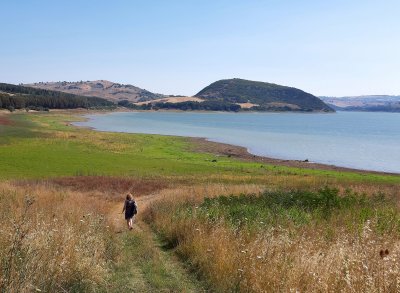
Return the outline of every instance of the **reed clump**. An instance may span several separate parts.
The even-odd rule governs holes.
[[[238,195],[239,187],[233,193],[229,188],[224,192],[219,188],[220,194],[225,196],[217,196],[215,187],[203,188],[203,196],[199,193],[200,188],[165,191],[164,197],[150,206],[146,213],[145,218],[176,250],[178,254],[192,264],[199,274],[207,279],[217,292],[273,292],[277,291],[292,292],[338,291],[349,292],[395,292],[400,290],[400,212],[395,198],[379,193],[369,196],[348,190],[325,188],[318,191],[296,190],[267,190],[260,193],[253,191]]]
[[[28,186],[18,186],[3,182],[0,186],[0,220],[2,224],[0,230],[0,292],[7,292],[84,292],[95,291],[105,285],[110,264],[116,256],[113,235],[105,215],[108,208],[106,201],[99,201],[78,192],[65,192],[58,188],[53,188],[49,185],[43,186],[39,184]]]

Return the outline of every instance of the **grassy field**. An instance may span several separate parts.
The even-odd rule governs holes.
[[[30,292],[34,290],[72,292],[111,292],[132,291],[199,292],[203,291],[232,292],[293,291],[399,291],[400,229],[399,197],[400,176],[380,174],[303,169],[244,161],[225,156],[194,152],[192,143],[186,138],[151,135],[98,132],[72,126],[68,122],[82,120],[79,112],[23,113],[0,114],[0,217],[2,221],[0,232],[0,291]],[[133,232],[127,232],[120,212],[123,195],[128,191],[133,192],[139,203],[140,214]]]
[[[30,178],[85,175],[113,175],[151,177],[158,176],[179,176],[223,174],[235,174],[239,172],[252,173],[256,175],[261,175],[267,171],[260,170],[259,165],[224,159],[219,160],[217,165],[213,162],[214,156],[189,152],[187,141],[183,138],[146,135],[136,135],[95,132],[85,129],[78,129],[67,125],[64,121],[80,119],[75,116],[56,114],[36,114],[29,115],[21,114],[10,117],[15,126],[3,126],[0,130],[1,146],[0,150],[1,178]]]
[[[145,220],[164,237],[183,259],[191,264],[198,275],[209,281],[216,292],[398,292],[400,288],[400,210],[398,206],[398,193],[395,198],[381,194],[367,195],[354,193],[350,191],[340,194],[338,190],[325,188],[318,191],[269,190],[261,192],[241,192],[237,186],[236,190],[222,190],[211,185],[207,188],[201,186],[167,192],[145,212]],[[219,196],[225,192],[229,196]]]
[[[294,168],[241,161],[226,157],[209,154],[196,153],[190,150],[190,144],[185,138],[153,135],[96,132],[86,129],[79,129],[69,125],[68,121],[78,121],[82,119],[80,116],[61,112],[59,113],[37,113],[6,115],[13,125],[0,125],[0,178],[6,179],[23,178],[44,178],[66,176],[94,175],[99,176],[103,175],[147,177],[172,177],[192,180],[237,181],[268,182],[277,177],[286,181],[294,180],[315,181],[317,185],[326,182],[340,182],[390,184],[400,184],[400,176],[316,170]]]

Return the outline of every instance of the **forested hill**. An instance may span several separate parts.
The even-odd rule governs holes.
[[[149,101],[162,98],[164,97],[164,95],[153,93],[133,85],[117,83],[105,80],[97,80],[93,81],[86,81],[68,82],[64,81],[56,82],[41,82],[30,84],[26,84],[26,86],[31,87],[44,89],[64,92],[84,96],[94,96],[103,98],[117,103],[119,101],[126,100],[130,102],[138,102]]]
[[[247,103],[254,104],[250,110],[269,111],[306,111],[311,112],[316,111],[331,112],[335,111],[318,98],[301,90],[295,88],[269,83],[252,81],[235,78],[217,81],[211,84],[194,96],[207,100],[222,101],[228,103]]]
[[[82,96],[55,91],[34,88],[4,83],[0,83],[0,108],[3,108],[11,110],[16,109],[23,109],[23,108],[40,110],[47,109],[62,109],[85,108],[111,108],[116,107],[114,103],[98,97],[90,97]]]

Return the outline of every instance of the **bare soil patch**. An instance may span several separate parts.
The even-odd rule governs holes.
[[[201,102],[205,101],[201,99],[196,97],[169,97],[165,98],[147,101],[135,103],[137,105],[142,105],[150,103],[154,104],[155,103],[177,103],[191,101],[197,102]]]
[[[253,104],[255,103],[246,102],[248,103],[236,103],[236,104],[241,106],[241,108],[248,109],[256,106],[260,106],[257,104]]]

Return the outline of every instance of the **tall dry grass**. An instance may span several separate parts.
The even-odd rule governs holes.
[[[196,268],[199,274],[206,278],[217,292],[359,292],[400,292],[400,236],[397,207],[388,206],[383,210],[376,209],[374,213],[357,212],[363,218],[359,227],[352,227],[352,214],[347,212],[334,214],[326,221],[318,222],[311,219],[307,225],[282,224],[264,226],[257,231],[245,226],[232,226],[224,217],[209,222],[198,210],[205,197],[214,197],[221,195],[258,192],[262,187],[255,185],[232,186],[216,185],[207,185],[162,191],[163,197],[151,205],[145,213],[144,219],[153,225],[170,244],[175,247],[177,252]]]
[[[170,181],[180,186],[185,185],[206,186],[210,184],[214,186],[219,185],[225,186],[232,185],[240,186],[252,184],[266,187],[270,189],[289,190],[317,190],[324,186],[334,186],[342,191],[349,189],[360,193],[371,194],[382,192],[389,195],[398,194],[399,188],[398,183],[379,182],[375,182],[371,180],[367,180],[364,182],[360,181],[329,176],[318,176],[303,174],[304,175],[292,174],[290,171],[278,173],[269,173],[265,175],[256,175],[250,174],[246,176],[242,173],[240,176],[232,174],[211,174],[207,176],[185,176],[170,178]],[[171,187],[171,184],[164,187]]]
[[[114,237],[105,215],[109,208],[105,200],[97,200],[79,192],[64,191],[47,184],[17,185],[2,182],[0,186],[0,292],[72,292],[89,292],[98,290],[105,284],[110,263],[115,257]]]

